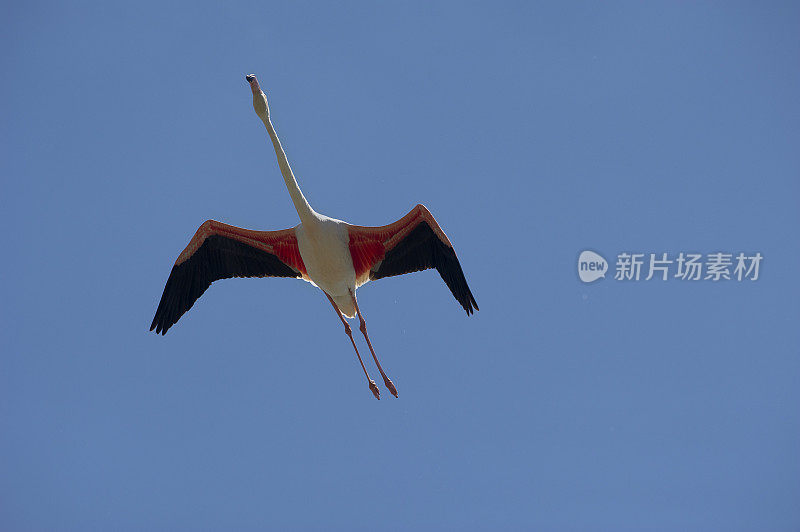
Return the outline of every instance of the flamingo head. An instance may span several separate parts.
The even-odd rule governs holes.
[[[253,94],[253,106],[256,113],[262,120],[269,120],[269,110],[266,96],[261,89],[255,75],[250,74],[246,76],[247,83],[249,83]]]

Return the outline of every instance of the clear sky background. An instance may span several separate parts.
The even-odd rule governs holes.
[[[800,525],[800,314],[798,282],[800,208],[800,7],[788,3],[321,3],[12,3],[4,5],[0,49],[1,148],[0,239],[0,530],[388,529],[701,530],[796,530]],[[248,228],[281,230],[298,222],[243,76],[256,72],[270,99],[273,121],[308,201],[321,213],[362,225],[389,224],[421,202],[429,207],[454,244],[481,311],[468,319],[434,271],[369,283],[357,293],[376,349],[401,398],[373,399],[340,323],[321,292],[301,281],[236,279],[217,282],[164,338],[147,331],[172,264],[200,223],[210,218]],[[760,252],[764,257],[758,281],[579,282],[575,260],[582,249],[594,249],[613,262],[619,252]]]

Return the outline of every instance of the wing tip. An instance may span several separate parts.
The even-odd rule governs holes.
[[[173,324],[166,324],[164,319],[157,313],[149,329],[150,332],[154,332],[163,336],[171,326]]]

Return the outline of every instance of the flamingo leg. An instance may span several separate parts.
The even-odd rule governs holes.
[[[337,314],[344,326],[345,332],[350,339],[362,368],[369,383],[369,387],[376,399],[380,400],[380,392],[375,382],[370,377],[361,358],[353,338],[350,325],[344,318],[340,310],[332,298],[326,293],[325,294],[333,306]]]
[[[383,370],[379,361],[378,360],[374,350],[367,332],[365,320],[358,306],[355,294],[351,291],[351,296],[358,316],[360,321],[360,330],[363,334],[365,338],[374,360],[388,390],[397,398],[398,394],[396,388],[391,380],[387,376]]]

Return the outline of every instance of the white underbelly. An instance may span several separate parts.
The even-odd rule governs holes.
[[[301,224],[295,228],[298,243],[298,247],[308,275],[313,283],[337,300],[350,295],[351,291],[355,292],[355,273],[348,245],[349,236],[345,227],[332,221],[323,222],[315,231],[310,231]]]

